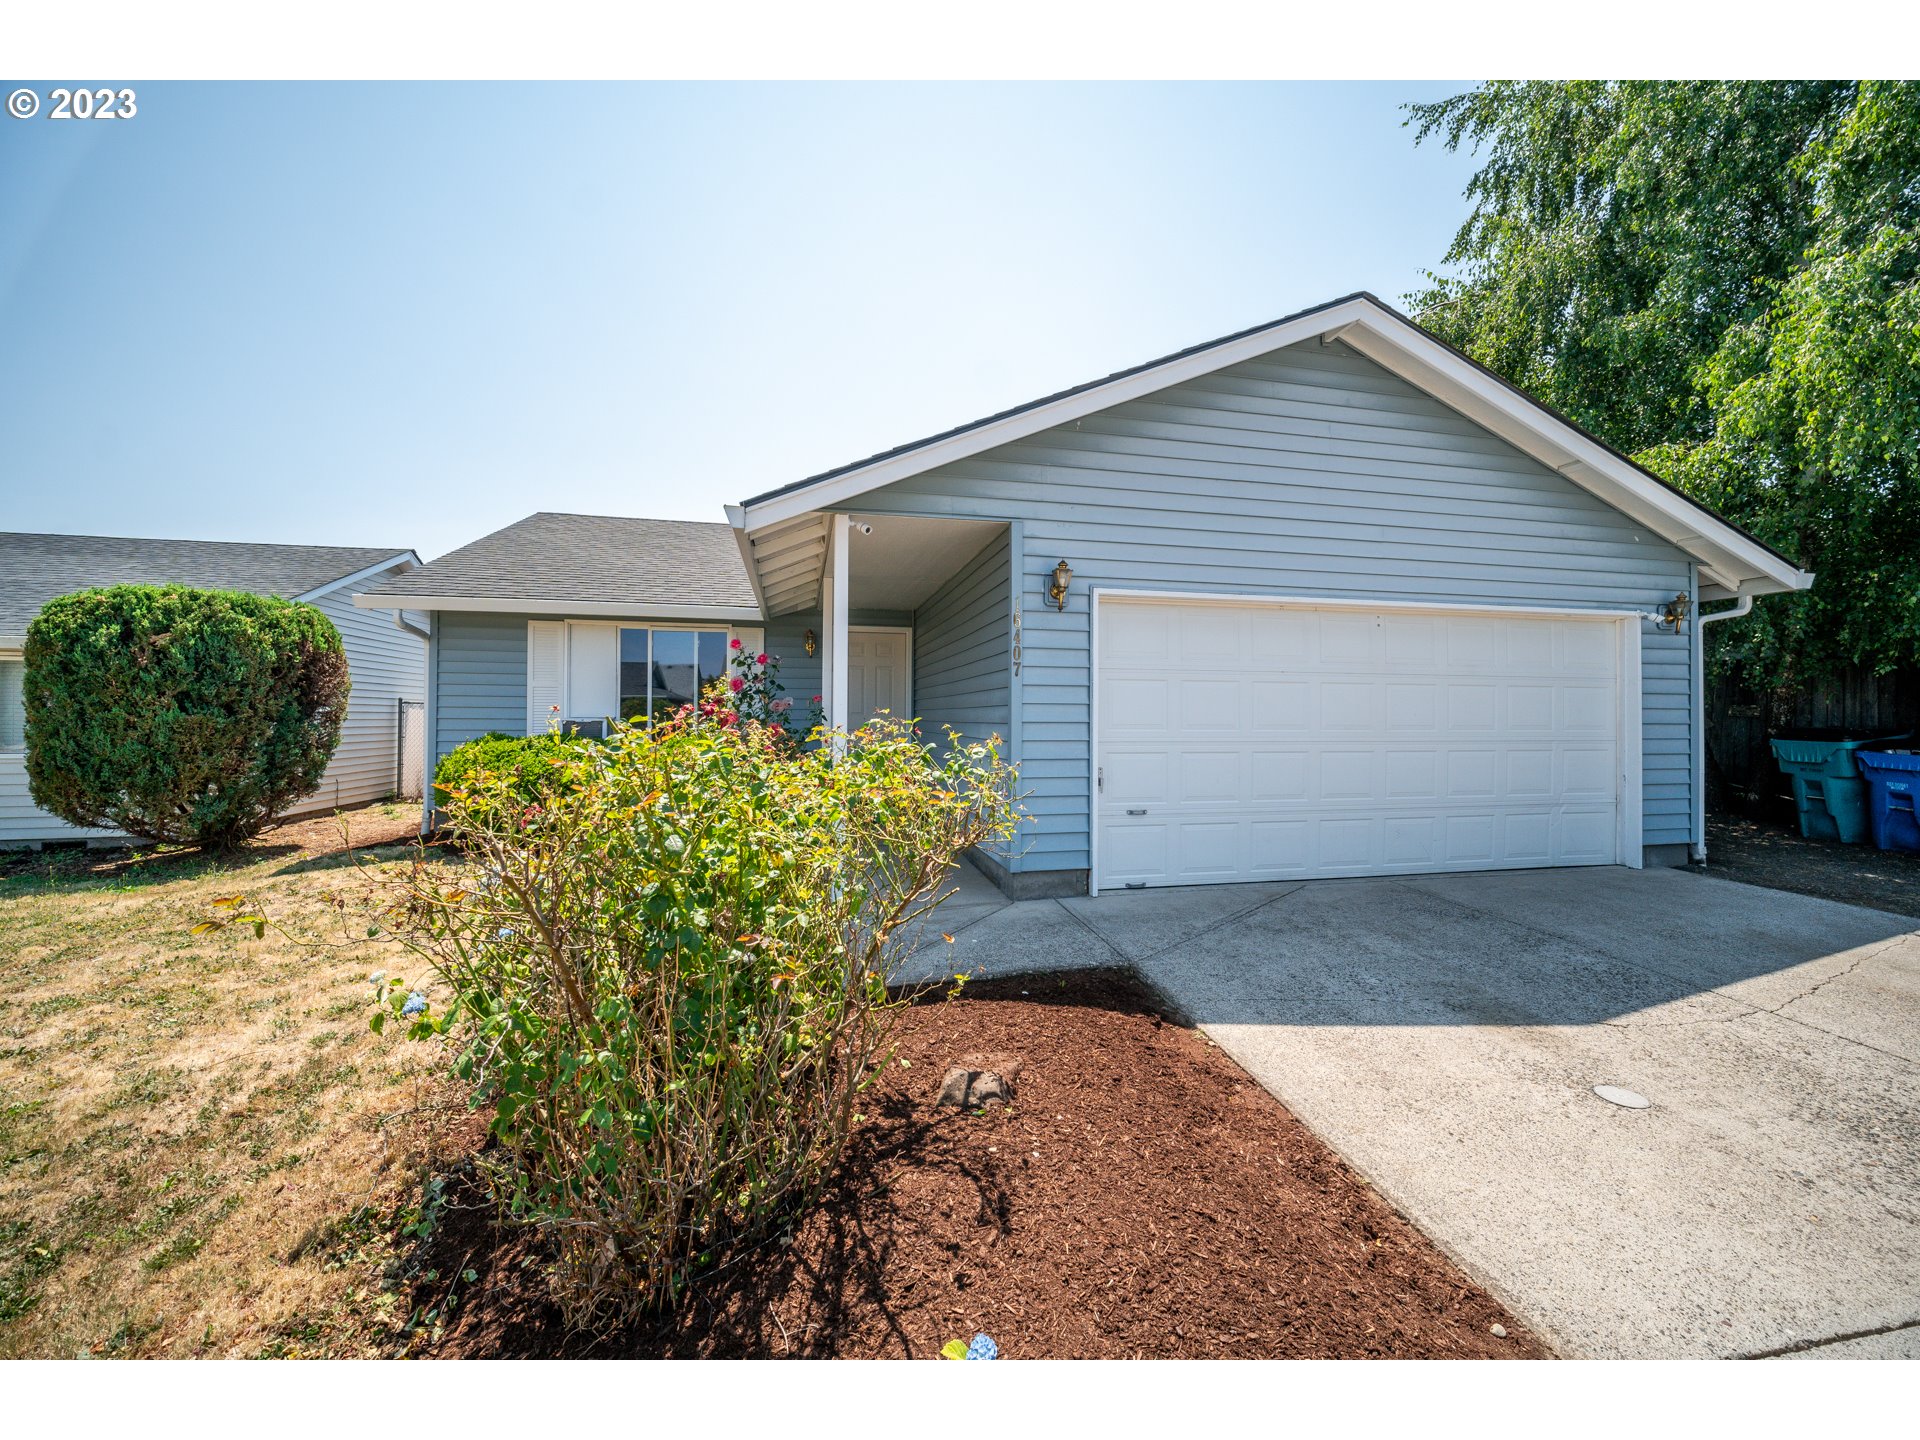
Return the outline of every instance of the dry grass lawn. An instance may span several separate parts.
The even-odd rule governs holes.
[[[271,831],[235,858],[68,850],[0,854],[0,1356],[369,1354],[402,1350],[425,1319],[406,1313],[409,1278],[388,1239],[422,1203],[421,1177],[445,1141],[473,1122],[447,1083],[438,1046],[370,1033],[371,973],[384,969],[414,978],[406,955],[373,941],[312,950],[246,927],[195,938],[188,933],[218,896],[249,892],[298,933],[339,936],[322,895],[360,893],[368,881],[342,851],[339,822],[331,819]],[[344,817],[371,872],[409,866],[413,807],[377,807]]]

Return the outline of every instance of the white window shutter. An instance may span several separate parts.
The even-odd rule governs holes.
[[[527,647],[527,735],[545,734],[563,718],[566,635],[565,622],[529,621]]]
[[[755,654],[763,652],[765,648],[764,628],[759,627],[734,627],[733,637],[740,639],[744,650]]]

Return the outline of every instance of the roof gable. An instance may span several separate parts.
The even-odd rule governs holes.
[[[1156,360],[755,497],[728,513],[745,540],[814,511],[844,505],[861,494],[1318,336],[1340,341],[1689,554],[1699,562],[1707,594],[1757,593],[1804,588],[1813,579],[1778,553],[1729,523],[1364,292]]]

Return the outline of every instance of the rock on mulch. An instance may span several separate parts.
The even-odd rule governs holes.
[[[936,1357],[946,1341],[990,1334],[1003,1357],[1539,1357],[1541,1344],[1200,1033],[1160,1017],[1152,996],[1126,971],[1094,971],[968,986],[962,999],[925,998],[900,1018],[895,1057],[862,1105],[868,1116],[827,1196],[791,1235],[733,1258],[666,1331],[607,1341],[568,1336],[544,1295],[530,1235],[498,1229],[483,1207],[454,1210],[433,1243],[440,1273],[475,1272],[448,1327],[426,1353],[450,1356],[635,1355],[685,1356]],[[987,1053],[1020,1057],[1015,1103],[971,1111],[936,1105],[943,1078],[960,1057]]]

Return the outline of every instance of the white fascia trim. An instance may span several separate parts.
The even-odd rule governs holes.
[[[759,607],[698,606],[688,605],[643,605],[630,602],[567,601],[438,595],[412,595],[361,594],[354,598],[355,607],[399,610],[450,611],[517,614],[569,618],[595,617],[710,621],[761,621],[764,615]]]
[[[1215,604],[1228,606],[1265,605],[1296,608],[1399,611],[1425,613],[1454,613],[1612,621],[1648,618],[1647,612],[1616,607],[1593,608],[1391,599],[1360,599],[1254,593],[1199,592],[1094,586],[1090,593],[1100,601]]]
[[[1724,577],[1731,589],[1759,578],[1782,590],[1807,589],[1813,579],[1582,434],[1399,317],[1362,297],[1081,392],[785,495],[738,507],[738,526],[750,534],[809,512],[845,504],[860,494],[1313,337],[1332,336],[1507,439],[1709,566],[1716,582]]]
[[[770,613],[766,594],[763,589],[747,529],[744,509],[740,506],[731,504],[724,507],[728,523],[732,527],[735,540],[758,605],[763,614]]]
[[[336,579],[293,598],[300,602],[309,602],[334,591],[397,568],[402,574],[419,566],[420,562],[416,552],[407,549],[388,558]]]

